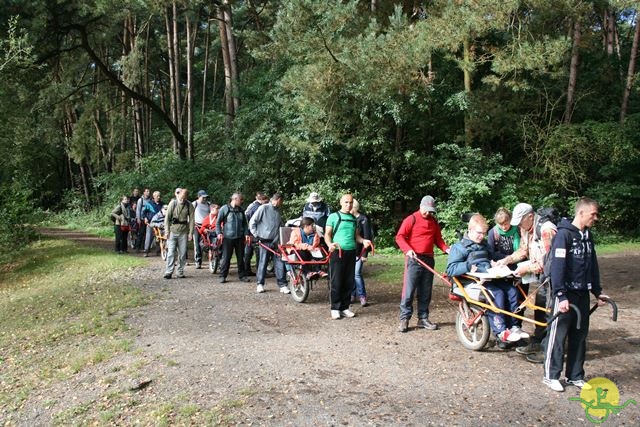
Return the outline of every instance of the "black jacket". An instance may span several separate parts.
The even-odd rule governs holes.
[[[567,219],[563,219],[558,226],[558,231],[553,240],[550,254],[551,259],[550,273],[553,293],[561,301],[567,300],[566,291],[590,291],[597,297],[602,293],[598,266],[595,249],[590,230],[586,229],[582,232]]]

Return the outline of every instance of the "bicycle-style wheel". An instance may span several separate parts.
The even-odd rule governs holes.
[[[294,266],[292,271],[287,273],[287,280],[289,288],[291,292],[291,296],[294,301],[301,303],[305,302],[309,295],[311,285],[299,266]]]
[[[456,332],[459,340],[465,348],[476,351],[481,350],[488,342],[490,334],[490,328],[489,321],[487,317],[480,308],[470,305],[465,302],[461,302],[456,318]],[[470,325],[468,324],[472,319],[476,320]]]
[[[162,259],[166,261],[167,255],[166,240],[159,240],[160,254]]]
[[[135,249],[136,247],[137,234],[137,230],[132,227],[131,227],[130,231],[129,231],[127,239],[128,247],[131,249]]]

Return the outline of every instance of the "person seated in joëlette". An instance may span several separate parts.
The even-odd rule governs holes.
[[[475,272],[482,273],[497,264],[490,259],[489,247],[485,237],[489,228],[486,220],[481,214],[475,214],[469,219],[468,228],[461,240],[451,246],[447,266],[447,275],[453,277]],[[504,315],[487,310],[491,328],[500,343],[516,342],[522,338],[518,333],[512,331],[507,323],[512,319]],[[499,308],[508,311],[509,303],[505,292],[501,287],[494,285],[490,280],[482,284],[491,294],[495,305]]]
[[[296,252],[305,261],[310,261],[314,259],[313,252],[319,251],[320,245],[320,237],[315,228],[315,222],[312,218],[304,217],[300,222],[300,226],[292,229],[290,238],[287,243],[292,246],[297,250],[288,249],[289,254],[288,256],[290,260],[296,260]],[[302,268],[308,279],[312,279],[316,277],[326,277],[327,273],[321,270],[319,264],[315,264],[307,265],[303,264]],[[288,270],[290,268],[287,264]]]

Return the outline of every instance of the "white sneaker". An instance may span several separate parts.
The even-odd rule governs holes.
[[[568,385],[572,385],[585,390],[592,390],[593,386],[583,380],[571,380],[567,379],[566,382]]]
[[[520,335],[511,331],[507,329],[499,333],[498,338],[503,342],[516,342],[520,340]]]
[[[258,284],[256,288],[256,292],[259,293],[264,293],[265,291],[264,286],[260,284]]]
[[[341,312],[344,317],[351,318],[355,317],[355,313],[348,309],[346,309]]]
[[[557,392],[564,392],[564,388],[558,379],[545,379],[547,378],[543,379],[543,383],[549,387],[551,389]]]
[[[340,311],[338,310],[331,310],[331,317],[333,320],[337,320],[341,318]]]
[[[282,286],[284,287],[280,287],[280,292],[284,294],[290,294],[290,290],[289,290],[288,286]]]
[[[516,334],[520,336],[521,339],[526,339],[530,337],[530,335],[519,327],[517,326],[512,326],[512,327],[510,330],[511,332]]]

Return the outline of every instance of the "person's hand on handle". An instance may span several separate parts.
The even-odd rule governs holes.
[[[569,311],[570,307],[569,301],[568,300],[564,300],[559,303],[559,307],[558,307],[560,312],[565,313]]]

